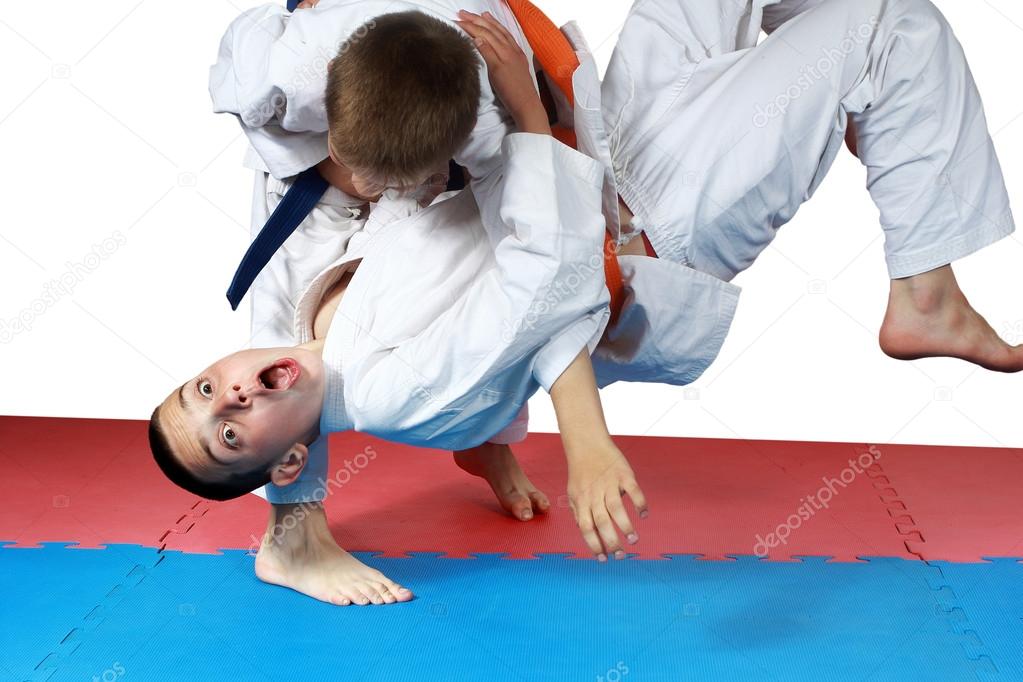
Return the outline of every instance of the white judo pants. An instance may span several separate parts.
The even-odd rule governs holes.
[[[946,20],[928,0],[783,0],[773,5],[764,0],[727,1],[637,0],[624,27],[603,83],[603,107],[620,194],[659,255],[728,281],[749,266],[818,187],[843,144],[848,116],[854,123],[859,157],[867,169],[867,187],[880,212],[890,278],[903,278],[943,266],[1014,232],[1007,193],[977,90],[962,49]],[[754,44],[761,25],[771,34],[761,44]]]

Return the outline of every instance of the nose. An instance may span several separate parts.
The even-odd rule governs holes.
[[[246,390],[238,382],[227,386],[225,390],[216,398],[214,405],[214,409],[217,414],[245,409],[251,406],[252,401]]]

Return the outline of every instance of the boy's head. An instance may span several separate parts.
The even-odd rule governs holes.
[[[441,167],[461,148],[475,126],[480,98],[479,60],[473,43],[454,26],[421,12],[409,11],[376,17],[355,31],[329,65],[325,99],[328,123],[328,142],[331,158],[352,171],[354,183],[364,195],[379,194],[385,187],[410,188],[418,186]]]
[[[209,499],[224,500],[240,496],[270,482],[284,486],[294,481],[306,463],[307,447],[318,435],[324,388],[323,364],[319,355],[299,347],[240,351],[221,359],[171,393],[155,410],[149,424],[150,447],[157,463],[171,481],[190,492]]]

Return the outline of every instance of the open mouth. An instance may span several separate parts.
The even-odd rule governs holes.
[[[268,390],[287,390],[295,384],[301,375],[301,369],[298,363],[292,358],[283,358],[276,361],[271,365],[262,370],[258,375],[258,380],[262,387]]]

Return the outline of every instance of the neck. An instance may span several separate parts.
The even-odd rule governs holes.
[[[328,289],[321,298],[313,323],[313,333],[314,339],[311,343],[319,342],[319,346],[314,349],[318,352],[322,352],[323,341],[326,337],[339,304],[344,294],[352,275],[352,270],[343,275],[341,279]]]
[[[306,343],[300,344],[297,347],[314,353],[322,357],[322,354],[325,340],[321,338],[317,338]]]

